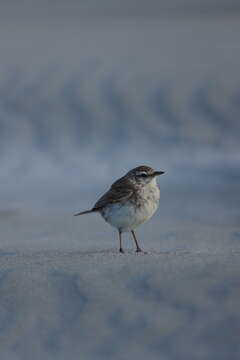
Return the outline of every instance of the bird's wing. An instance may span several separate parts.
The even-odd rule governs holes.
[[[93,210],[99,210],[109,204],[118,203],[129,199],[134,195],[134,191],[133,187],[122,178],[114,183],[111,187],[96,203],[93,208]]]

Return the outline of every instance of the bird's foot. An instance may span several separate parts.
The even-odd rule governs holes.
[[[147,252],[142,250],[141,248],[137,248],[136,250],[136,254],[137,253],[147,254]]]
[[[124,254],[125,253],[123,249],[121,247],[119,250],[120,253]]]

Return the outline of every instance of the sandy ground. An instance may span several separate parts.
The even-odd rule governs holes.
[[[32,359],[34,354],[34,359],[113,359],[187,359],[238,359],[240,352],[239,341],[240,319],[239,314],[240,282],[239,251],[229,252],[225,251],[213,254],[208,252],[174,251],[163,252],[152,251],[146,255],[138,255],[128,250],[126,255],[120,255],[114,250],[100,250],[96,251],[52,251],[29,253],[2,253],[1,258],[0,302],[1,312],[1,359]]]
[[[61,359],[158,359],[238,359],[240,352],[239,338],[240,324],[239,308],[240,290],[240,232],[238,226],[200,224],[174,220],[170,223],[159,213],[138,231],[141,245],[149,254],[136,254],[133,249],[133,242],[126,233],[124,237],[125,255],[117,253],[117,233],[96,215],[76,219],[66,215],[44,216],[18,216],[11,213],[5,214],[5,221],[1,218],[1,223],[6,225],[6,218],[10,217],[8,240],[0,253],[0,302],[1,316],[0,339],[1,359],[34,359]]]

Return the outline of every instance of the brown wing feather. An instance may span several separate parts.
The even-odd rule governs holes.
[[[127,178],[123,177],[112,184],[111,188],[97,201],[93,208],[93,210],[99,210],[109,204],[121,202],[129,199],[133,196],[134,192],[134,189],[132,185],[128,180]]]

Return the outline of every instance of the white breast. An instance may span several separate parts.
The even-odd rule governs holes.
[[[104,219],[113,226],[117,228],[122,232],[134,230],[137,226],[141,224],[150,218],[154,214],[157,209],[159,204],[160,194],[160,190],[156,183],[155,178],[150,183],[140,188],[139,189],[136,203],[126,202],[122,204],[120,203],[113,204],[105,208],[101,213]]]

